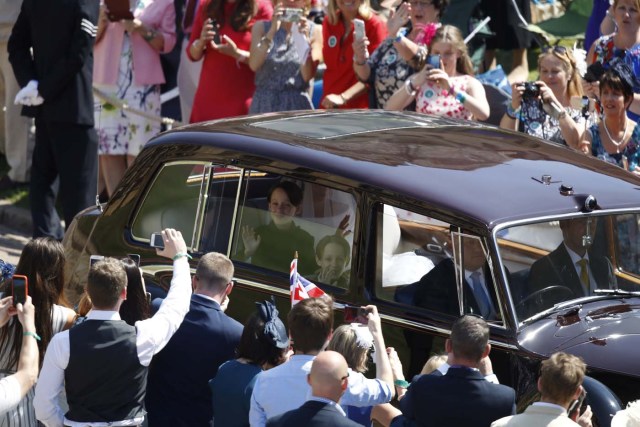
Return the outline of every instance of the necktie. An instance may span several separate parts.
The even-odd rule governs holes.
[[[187,2],[183,19],[183,29],[185,32],[190,31],[192,26],[198,1],[199,0],[187,0]]]
[[[584,258],[582,258],[577,262],[580,267],[580,280],[586,291],[586,294],[589,294],[590,290],[590,281],[588,269],[588,260]]]
[[[470,277],[472,284],[473,289],[473,293],[477,303],[480,310],[480,314],[486,319],[490,318],[491,312],[491,304],[487,294],[482,286],[480,279],[481,272],[477,271],[472,273]]]

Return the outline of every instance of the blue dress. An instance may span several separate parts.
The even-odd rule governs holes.
[[[263,64],[255,75],[255,91],[249,111],[250,114],[284,111],[314,109],[309,94],[309,82],[304,81],[300,69],[302,61],[297,52],[291,39],[291,34],[287,34],[285,29],[281,28],[275,33],[272,47]],[[264,22],[265,35],[271,26],[271,22]],[[298,31],[294,24],[290,31]],[[314,24],[310,25],[312,32]]]
[[[257,375],[262,371],[261,367],[254,364],[242,363],[235,360],[231,360],[221,364],[215,377],[209,381],[212,394],[214,425],[217,427],[249,427],[249,419],[250,401]]]
[[[617,153],[611,154],[606,151],[602,143],[602,139],[600,135],[598,124],[592,126],[589,130],[592,136],[592,155],[609,163],[614,164],[620,167],[623,167],[623,157],[626,157],[628,164],[628,170],[633,171],[636,169],[640,160],[640,128],[636,123],[630,139],[623,149],[621,153]]]

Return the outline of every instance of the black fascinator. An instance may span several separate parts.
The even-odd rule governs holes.
[[[281,349],[286,349],[289,345],[289,341],[285,326],[278,316],[279,312],[272,301],[265,301],[261,302],[256,302],[258,312],[261,318],[265,322],[264,329],[264,334],[267,339],[269,339],[274,346]]]
[[[611,60],[608,65],[609,65],[608,69],[620,78],[620,79],[630,92],[634,92],[634,90],[640,86],[638,81],[635,76],[631,68],[622,58],[616,57]]]

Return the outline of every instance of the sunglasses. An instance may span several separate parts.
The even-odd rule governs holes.
[[[550,52],[550,51],[558,54],[559,55],[563,55],[567,54],[568,51],[566,47],[562,46],[546,46],[542,48],[542,54],[546,53]]]

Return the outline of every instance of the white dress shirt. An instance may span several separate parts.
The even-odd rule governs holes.
[[[496,384],[500,384],[498,379],[496,375],[492,373],[492,374],[487,375],[484,377],[486,381]],[[446,362],[436,369],[443,374],[441,375],[446,375],[446,374],[451,366]],[[474,368],[470,368],[478,371],[480,370],[475,368]]]
[[[0,380],[0,416],[11,409],[18,405],[21,399],[21,385],[13,374]]]
[[[189,309],[191,292],[190,270],[186,257],[182,257],[173,262],[173,276],[170,289],[158,311],[152,318],[136,322],[136,342],[138,358],[142,366],[149,366],[153,356],[162,350],[179,327]],[[36,386],[34,404],[37,419],[41,421],[46,427],[59,427],[65,425],[74,427],[93,426],[97,427],[138,425],[143,422],[144,417],[128,420],[114,420],[114,422],[76,422],[66,419],[63,412],[58,403],[58,397],[64,390],[64,372],[68,365],[70,351],[69,330],[56,334],[50,342],[46,352],[39,380]],[[87,316],[87,321],[96,320],[120,320],[119,312],[109,311],[91,310]]]

